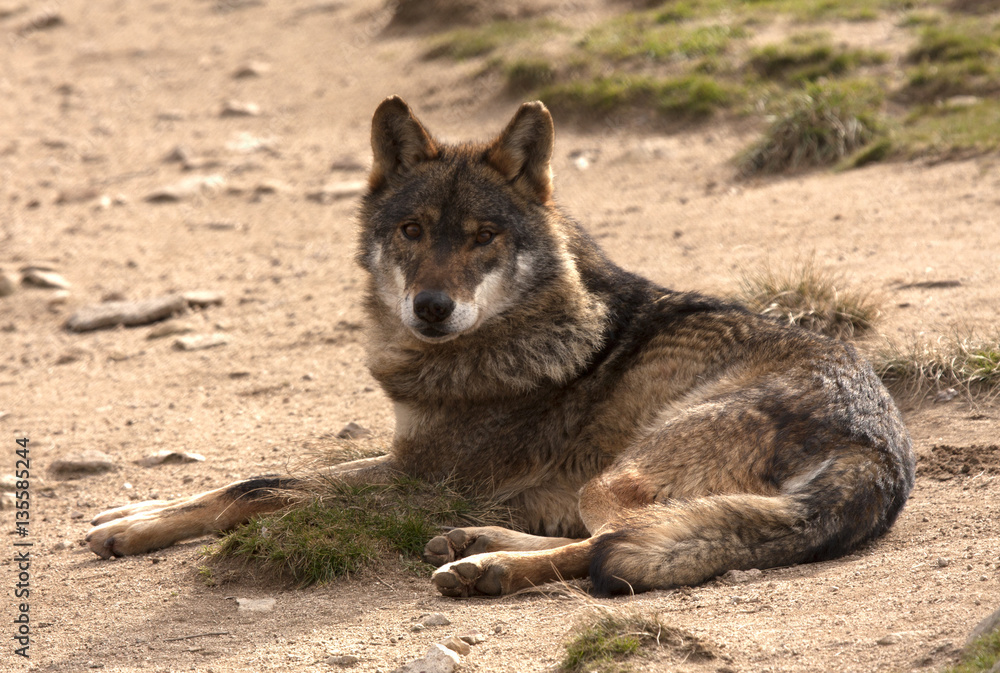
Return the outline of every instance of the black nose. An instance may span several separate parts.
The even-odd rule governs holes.
[[[413,310],[416,316],[427,322],[432,323],[442,322],[450,316],[455,307],[455,303],[446,293],[438,291],[421,291],[416,296],[413,303]]]

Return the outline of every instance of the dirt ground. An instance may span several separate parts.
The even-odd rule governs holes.
[[[73,284],[65,300],[53,290],[23,288],[0,301],[0,474],[14,473],[16,438],[31,439],[31,663],[13,654],[16,568],[12,533],[0,564],[0,669],[50,671],[324,671],[329,655],[356,655],[356,671],[390,671],[451,634],[480,631],[487,637],[462,663],[467,671],[540,671],[554,668],[572,623],[589,609],[585,600],[561,593],[459,601],[439,597],[426,579],[390,572],[297,591],[231,575],[210,587],[200,574],[202,540],[139,557],[104,562],[78,544],[98,511],[133,500],[184,495],[249,475],[282,470],[309,442],[354,420],[385,441],[393,430],[389,405],[363,366],[359,269],[352,263],[355,198],[337,198],[365,176],[370,114],[385,95],[401,94],[443,139],[478,137],[497,132],[518,104],[495,93],[495,81],[469,78],[469,65],[419,61],[420,36],[382,30],[391,17],[380,1],[67,1],[48,4],[3,1],[0,12],[0,265],[13,272],[29,262],[46,261]],[[886,298],[879,339],[932,341],[969,328],[997,334],[1000,279],[1000,172],[996,155],[956,162],[877,165],[859,170],[737,184],[729,158],[752,138],[745,132],[712,125],[666,136],[614,123],[581,132],[557,119],[556,182],[559,201],[599,239],[615,261],[671,287],[733,294],[742,269],[809,258]],[[694,588],[602,601],[657,611],[705,641],[717,655],[709,661],[684,661],[665,649],[636,664],[637,671],[934,671],[949,663],[973,626],[1000,604],[1000,405],[958,397],[948,402],[906,402],[906,417],[921,461],[916,489],[899,522],[884,539],[838,561],[763,571]],[[185,317],[199,334],[223,333],[228,344],[205,351],[178,352],[172,338],[148,339],[149,327],[70,334],[61,325],[75,309],[115,295],[136,299],[189,290],[222,291],[225,303]],[[72,481],[50,479],[48,466],[66,453],[93,448],[114,456],[116,471]],[[133,462],[163,448],[202,453],[206,462],[146,468]],[[190,177],[207,177],[201,189],[168,202],[145,201],[152,192]],[[272,613],[238,612],[235,597],[276,597]],[[413,632],[412,623],[430,612],[445,612],[452,624]],[[607,11],[602,3],[561,4],[554,12]],[[946,280],[951,287],[899,289],[902,284]],[[14,512],[0,509],[5,532],[14,530]],[[585,170],[574,159],[582,152],[591,159]]]

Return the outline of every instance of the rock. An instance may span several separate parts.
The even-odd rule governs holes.
[[[898,634],[889,634],[877,640],[876,643],[881,646],[887,646],[897,644],[902,641],[902,637]]]
[[[453,635],[439,644],[455,652],[460,655],[468,655],[471,651],[470,645],[458,637]]]
[[[459,655],[451,650],[439,644],[434,644],[425,657],[408,663],[396,669],[393,673],[452,673],[459,665],[461,661]]]
[[[367,187],[366,181],[342,181],[325,184],[321,189],[307,193],[306,198],[324,205],[328,205],[338,200],[353,197],[363,192]]]
[[[99,196],[99,192],[95,187],[88,186],[86,187],[74,187],[61,190],[54,201],[55,205],[63,205],[87,202]]]
[[[190,291],[180,294],[188,305],[194,308],[205,308],[220,305],[224,302],[224,296],[221,292],[207,291]]]
[[[129,326],[143,325],[165,319],[187,308],[187,302],[181,294],[174,294],[145,300],[108,302],[83,308],[79,310],[66,321],[65,327],[71,331],[82,332],[122,325]]]
[[[336,437],[340,439],[345,439],[352,440],[373,435],[371,431],[353,422],[349,422],[342,430],[337,433]]]
[[[40,288],[51,289],[68,289],[72,286],[66,279],[56,272],[35,267],[26,267],[22,269],[22,284]]]
[[[70,296],[69,290],[56,290],[48,300],[45,305],[51,310],[56,309],[68,303]]]
[[[948,388],[937,393],[934,399],[935,402],[940,403],[951,401],[953,399],[960,393],[954,388]]]
[[[178,464],[204,461],[206,459],[201,454],[169,450],[165,449],[144,458],[134,461],[140,465],[146,467],[169,464]]]
[[[353,655],[338,655],[328,657],[325,661],[326,664],[331,665],[335,665],[343,667],[348,667],[356,665],[360,662],[360,658]]]
[[[56,479],[70,479],[109,472],[115,467],[112,458],[108,454],[92,449],[70,453],[55,461],[50,466],[50,472]]]
[[[458,636],[461,640],[470,645],[476,645],[485,642],[486,638],[485,634],[478,632],[471,633],[463,634]]]
[[[741,584],[759,580],[763,575],[762,571],[758,569],[750,569],[745,571],[733,570],[727,572],[720,578],[724,581],[730,584]]]
[[[224,345],[229,342],[229,337],[220,333],[214,333],[209,335],[195,335],[179,338],[174,342],[173,346],[175,350],[186,351],[192,351],[203,350]]]
[[[61,14],[57,11],[47,9],[32,16],[25,21],[15,30],[16,34],[22,37],[37,31],[46,30],[65,25],[65,21]]]
[[[221,106],[219,117],[255,117],[261,115],[261,109],[256,103],[233,100],[228,100]]]
[[[56,543],[52,546],[53,551],[60,551],[71,548],[74,546],[73,541],[65,539]]]
[[[158,188],[144,197],[145,201],[151,203],[174,203],[189,199],[204,193],[213,193],[219,191],[225,184],[225,178],[218,174],[208,174],[188,177],[175,183]]]
[[[71,519],[81,519],[85,517],[84,513],[78,510],[74,510],[74,511],[69,514],[71,515],[69,515]]]
[[[259,77],[270,72],[271,68],[270,64],[260,61],[252,60],[238,66],[233,73],[232,77],[237,79]]]
[[[0,270],[0,297],[10,296],[17,291],[19,280],[19,276],[15,273],[4,270]]]
[[[412,625],[411,630],[413,632],[419,632],[425,630],[426,627],[422,624],[419,623]]]
[[[424,627],[433,626],[443,626],[450,625],[451,623],[450,619],[442,613],[432,613],[422,618],[420,622]]]
[[[950,559],[944,558],[945,557],[941,557],[937,559],[936,563],[937,567],[946,567],[951,564],[950,563]]]
[[[242,612],[268,612],[273,611],[276,601],[274,598],[263,598],[259,599],[247,598],[236,598],[238,610]]]
[[[147,335],[147,339],[156,339],[168,336],[173,336],[193,332],[195,328],[191,323],[178,320],[168,320],[168,321],[155,326],[151,329]]]
[[[982,637],[1000,629],[1000,609],[997,610],[982,620],[973,630],[970,634],[964,645],[964,650],[968,651],[974,641]]]

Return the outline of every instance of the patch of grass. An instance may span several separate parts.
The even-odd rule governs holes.
[[[579,43],[583,49],[603,59],[663,61],[721,55],[728,50],[732,41],[746,37],[747,33],[742,27],[725,24],[690,26],[685,23],[662,21],[664,14],[654,15],[646,13],[629,13],[604,23],[589,31]]]
[[[961,662],[946,669],[944,673],[988,673],[1000,660],[1000,628],[975,640],[963,655]]]
[[[961,389],[970,395],[977,394],[996,395],[1000,390],[1000,338],[986,339],[957,336],[951,339],[941,338],[934,344],[914,343],[905,348],[889,343],[872,359],[876,370],[885,382],[898,392],[916,396],[949,388]]]
[[[887,55],[866,50],[833,45],[825,35],[812,33],[795,36],[785,43],[769,45],[752,50],[747,65],[754,73],[762,78],[789,83],[813,82],[822,77],[841,77],[863,66],[883,64],[888,60]]]
[[[557,80],[557,72],[554,66],[547,60],[535,58],[522,58],[505,65],[505,73],[509,89],[516,93],[526,92],[550,85]]]
[[[783,321],[837,338],[846,339],[870,330],[881,314],[881,301],[870,292],[849,287],[849,282],[834,272],[818,268],[813,259],[779,272],[768,265],[757,271],[745,272],[741,278],[739,298],[750,310],[779,318]]]
[[[863,82],[837,83],[828,82],[821,84],[811,84],[802,92],[792,94],[788,103],[759,141],[736,158],[741,177],[797,171],[804,168],[836,164],[885,134],[885,126],[878,112],[881,103],[882,91],[872,84]]]
[[[661,115],[688,120],[704,118],[716,111],[730,107],[743,97],[741,90],[710,77],[696,73],[677,77],[660,78],[641,75],[623,75],[611,77],[599,77],[587,80],[580,79],[543,88],[537,95],[548,105],[556,109],[604,114],[628,108],[652,108]]]
[[[487,55],[506,45],[530,38],[538,38],[564,29],[555,21],[543,19],[531,21],[497,21],[473,28],[464,28],[451,31],[435,39],[429,49],[423,53],[423,58],[428,59],[448,58],[456,60],[463,60]]]
[[[907,153],[914,156],[947,156],[952,155],[961,156],[984,153],[1000,148],[1000,101],[992,99],[954,100],[937,106],[925,106],[912,112],[899,131],[901,142]]]
[[[410,479],[401,478],[389,486],[351,486],[333,482],[325,486],[323,493],[276,513],[257,518],[226,535],[211,554],[213,560],[236,559],[270,573],[289,578],[303,586],[327,581],[378,566],[393,558],[419,559],[423,546],[445,525],[480,525],[487,516],[486,511],[445,485],[430,485]]]
[[[983,58],[995,58],[1000,56],[1000,26],[981,21],[963,21],[945,24],[931,25],[921,31],[918,42],[906,55],[906,60],[912,63],[943,62],[957,62]]]
[[[696,637],[680,629],[666,625],[661,615],[644,613],[638,611],[614,612],[608,609],[600,609],[589,619],[578,625],[575,635],[565,646],[566,655],[558,669],[566,673],[610,673],[630,670],[628,660],[654,648],[669,648],[684,658],[697,661],[715,658],[715,653]]]

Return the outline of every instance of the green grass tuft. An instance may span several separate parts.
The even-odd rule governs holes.
[[[820,34],[795,35],[786,43],[768,45],[752,50],[747,66],[757,75],[763,78],[788,83],[813,82],[823,77],[840,77],[855,71],[862,66],[883,64],[889,59],[885,54],[833,45],[827,36]]]
[[[943,673],[989,673],[1000,661],[1000,628],[975,640],[967,650],[963,653],[961,662],[946,669]]]
[[[812,259],[795,267],[782,271],[776,271],[768,265],[756,272],[745,272],[740,282],[740,299],[750,310],[775,317],[792,324],[837,338],[847,339],[870,330],[881,314],[880,301],[869,292],[850,288],[845,279],[833,272],[818,268]]]
[[[507,65],[505,70],[508,86],[512,92],[519,93],[526,92],[550,85],[556,81],[557,77],[556,69],[546,60],[535,58],[521,58]]]
[[[895,391],[912,396],[919,396],[949,388],[961,389],[969,395],[984,394],[990,397],[1000,392],[1000,338],[986,339],[956,336],[952,339],[940,339],[935,344],[917,343],[904,347],[888,343],[872,360],[880,377]]]
[[[531,38],[538,38],[563,30],[559,24],[550,20],[536,20],[532,21],[497,21],[473,28],[456,29],[434,39],[429,49],[422,56],[427,60],[445,58],[464,60],[487,55],[507,45]]]
[[[601,608],[589,619],[578,626],[575,635],[565,646],[566,655],[558,669],[566,673],[617,673],[629,670],[628,660],[641,655],[648,649],[667,647],[684,658],[696,661],[714,658],[716,654],[696,637],[680,629],[666,625],[660,615],[643,613],[637,611],[617,612]]]
[[[445,485],[428,485],[414,480],[401,478],[387,486],[351,486],[330,482],[323,494],[292,506],[283,511],[257,518],[226,535],[211,554],[214,560],[235,559],[250,564],[266,572],[289,578],[301,585],[325,582],[378,566],[391,559],[418,559],[425,543],[439,532],[442,525],[476,525],[482,523],[485,513],[470,501]]]
[[[793,94],[787,108],[771,125],[761,140],[737,157],[739,173],[743,178],[759,174],[791,172],[805,168],[836,164],[883,135],[885,126],[878,112],[881,101],[881,91],[873,85],[857,84],[837,84],[829,83],[809,85],[802,93]]]
[[[661,116],[687,120],[704,118],[717,111],[731,106],[742,97],[743,92],[702,74],[692,74],[679,77],[658,78],[645,76],[598,77],[590,80],[577,80],[545,87],[539,93],[539,97],[548,105],[556,109],[604,114],[630,108],[651,108],[657,111]]]

